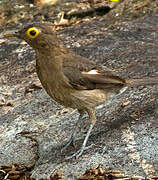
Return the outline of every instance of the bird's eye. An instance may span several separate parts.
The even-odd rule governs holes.
[[[31,28],[30,28],[26,31],[26,35],[30,38],[33,39],[37,37],[39,33],[39,30],[37,28],[33,27]]]

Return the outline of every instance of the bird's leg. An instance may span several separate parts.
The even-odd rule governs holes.
[[[88,109],[87,111],[90,119],[90,123],[91,123],[86,135],[86,136],[83,142],[82,146],[77,152],[70,156],[64,159],[66,159],[67,160],[72,158],[75,157],[77,158],[82,155],[83,151],[89,148],[90,147],[86,147],[87,142],[91,132],[95,124],[96,120],[95,113],[94,115],[94,110],[92,109]]]
[[[75,141],[78,128],[78,127],[80,120],[82,120],[84,113],[81,111],[79,111],[80,114],[78,119],[74,130],[72,134],[70,140],[69,138],[68,142],[65,142],[67,143],[62,146],[62,150],[67,148],[67,147],[71,145],[71,146],[75,147]]]

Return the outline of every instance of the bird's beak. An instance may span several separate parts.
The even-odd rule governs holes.
[[[7,31],[3,33],[3,36],[6,37],[19,37],[19,34],[17,30],[13,30],[11,31]]]

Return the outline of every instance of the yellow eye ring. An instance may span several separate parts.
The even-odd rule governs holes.
[[[31,28],[30,28],[26,31],[26,35],[30,38],[33,39],[37,37],[39,33],[39,30],[37,28],[33,27]]]

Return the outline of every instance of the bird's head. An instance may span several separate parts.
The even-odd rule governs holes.
[[[8,31],[4,33],[4,36],[7,37],[16,37],[20,39],[24,40],[31,46],[36,50],[37,49],[41,49],[39,50],[45,49],[49,49],[49,46],[54,44],[57,45],[58,43],[58,39],[57,39],[55,34],[53,30],[53,26],[51,24],[47,24],[33,23],[35,24],[31,24],[24,27],[19,30]]]

